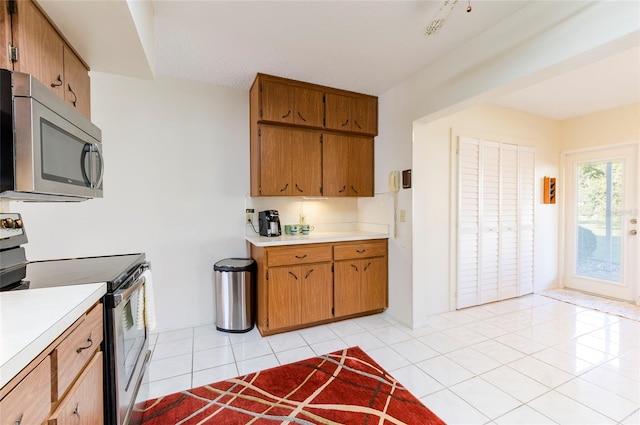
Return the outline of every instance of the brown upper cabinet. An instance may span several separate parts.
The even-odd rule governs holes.
[[[262,165],[260,175],[261,183],[260,194],[264,196],[320,196],[322,181],[322,156],[321,133],[317,131],[284,128],[273,126],[260,126],[259,133]]]
[[[250,91],[250,168],[251,196],[373,196],[374,186],[374,137],[377,133],[377,97],[258,73]]]
[[[327,129],[338,130],[373,135],[377,135],[377,98],[370,96],[362,96],[343,95],[331,93],[326,93],[325,98],[325,125]]]
[[[11,28],[12,47],[15,51],[8,60],[6,68],[30,74],[85,116],[90,119],[90,81],[88,73],[89,69],[68,44],[45,15],[32,0],[3,1],[3,13]]]
[[[286,84],[279,81],[269,80],[265,80],[260,83],[261,97],[260,111],[261,121],[267,121],[313,127],[322,127],[323,119],[323,93],[317,90]]]
[[[373,172],[374,152],[374,141],[372,137],[354,136],[348,136],[340,134],[330,134],[324,133],[323,138],[323,196],[340,197],[370,197],[374,195],[374,177]]]

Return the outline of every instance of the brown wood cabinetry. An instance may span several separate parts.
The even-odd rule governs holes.
[[[372,164],[374,160],[374,143],[373,138],[369,137],[348,136],[336,134],[325,134],[323,138],[323,195],[328,196],[353,196],[358,197],[374,195],[374,177]]]
[[[102,367],[103,357],[102,352],[97,352],[92,356],[91,361],[78,377],[65,399],[61,402],[52,414],[47,425],[93,425],[103,423],[103,399],[102,395],[103,387],[103,378]]]
[[[12,45],[18,50],[15,58],[7,64],[6,68],[30,74],[37,79],[85,116],[90,119],[90,81],[87,67],[63,38],[45,15],[32,0],[19,0],[12,2],[11,14],[6,12],[6,16],[10,22]],[[5,2],[3,11],[7,11]]]
[[[260,178],[261,182],[260,194],[266,196],[320,196],[322,183],[322,153],[321,136],[320,132],[296,129],[287,129],[271,126],[260,126],[259,133],[262,165]]]
[[[326,129],[345,131],[367,134],[375,136],[377,133],[377,98],[363,95],[358,96],[350,95],[342,95],[328,92],[325,96],[325,125]]]
[[[251,244],[251,255],[257,263],[257,326],[262,336],[366,314],[383,311],[388,305],[387,239],[376,240],[260,247]]]
[[[63,425],[101,425],[104,421],[103,398],[103,359],[100,347],[103,336],[103,304],[96,304],[72,325],[49,346],[0,390],[0,409],[2,420],[7,423]]]
[[[51,407],[51,368],[49,355],[47,356],[38,363],[37,363],[27,376],[21,381],[17,385],[9,394],[0,401],[0,416],[3,424],[42,424],[49,415]]]
[[[260,111],[260,120],[280,123],[293,124],[310,127],[322,127],[323,123],[323,92],[302,86],[288,84],[281,81],[265,79],[261,84]]]
[[[251,196],[373,196],[374,160],[373,136],[377,134],[377,97],[258,73],[250,92],[250,110]],[[339,141],[329,149],[316,147],[316,137]],[[278,130],[268,130],[268,137],[265,137],[266,124]],[[296,187],[297,179],[310,188]],[[328,183],[330,187],[329,193],[325,187]]]

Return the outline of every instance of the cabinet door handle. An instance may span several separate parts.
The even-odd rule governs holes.
[[[357,266],[356,266],[353,264],[351,264],[351,267],[355,269],[356,272],[358,272],[358,270]]]
[[[279,191],[281,192],[285,191],[288,187],[288,183],[286,183],[286,185]]]
[[[311,269],[306,273],[305,278],[306,280],[309,276],[314,270],[315,269]]]
[[[359,129],[363,129],[362,128],[356,119],[355,121],[354,119],[354,123]]]
[[[354,192],[357,194],[358,194],[358,192],[351,184],[351,188],[353,191]]]
[[[91,347],[93,343],[91,333],[87,339],[87,342],[90,343],[86,346],[77,348],[76,352],[79,353],[83,352],[82,351]]]
[[[346,186],[343,185],[342,189],[337,192],[341,193],[344,192],[346,190]]]
[[[341,126],[343,127],[347,125],[349,121],[349,119],[348,119],[342,123]]]
[[[288,112],[284,115],[280,118],[286,118],[290,115],[291,111],[292,110],[288,110]]]
[[[53,88],[61,86],[63,83],[61,79],[61,75],[58,75],[57,80],[56,80],[52,83],[49,85]]]
[[[363,250],[357,250],[355,251],[359,254],[362,254],[366,252],[366,249],[361,249]]]
[[[291,272],[289,271],[288,273],[293,276],[297,281],[298,279],[297,275],[296,275],[292,272]]]
[[[74,107],[77,107],[77,97],[76,95],[69,84],[68,83],[68,88],[69,92],[73,95],[74,99],[73,99],[72,103]]]
[[[22,420],[24,415],[24,413],[21,413],[19,417],[15,422],[15,425],[21,425]]]
[[[307,257],[307,254],[305,254],[301,256],[298,255],[294,256],[298,259],[303,259]]]
[[[307,121],[301,114],[299,111],[297,113],[300,118],[301,119],[305,122]]]
[[[366,271],[368,269],[371,264],[371,262],[370,262],[365,266],[364,271]]]
[[[296,182],[295,186],[298,191],[302,193],[304,192],[299,186]]]
[[[79,416],[79,403],[76,403],[76,405],[73,411],[72,410],[72,414]]]

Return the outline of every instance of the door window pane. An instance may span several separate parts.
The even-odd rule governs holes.
[[[601,279],[620,283],[621,277],[620,269],[621,249],[620,241],[621,229],[623,161],[582,163],[577,166],[577,241],[576,274],[581,276]]]

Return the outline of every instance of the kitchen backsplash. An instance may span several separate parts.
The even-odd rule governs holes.
[[[389,233],[389,217],[393,217],[392,200],[388,194],[381,194],[370,198],[333,198],[251,197],[247,195],[245,199],[245,207],[254,209],[254,223],[257,230],[258,223],[258,212],[271,209],[279,211],[281,226],[288,224],[297,224],[303,221],[315,227],[315,231],[324,232],[359,230],[373,231],[383,233]],[[251,228],[247,225],[247,232],[251,234]]]

